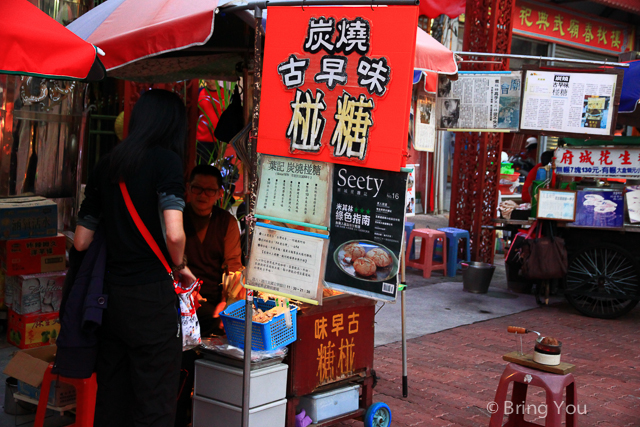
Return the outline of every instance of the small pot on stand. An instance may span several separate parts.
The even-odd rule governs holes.
[[[562,344],[560,341],[539,336],[536,340],[533,356],[533,360],[538,363],[545,365],[554,366],[560,364]]]

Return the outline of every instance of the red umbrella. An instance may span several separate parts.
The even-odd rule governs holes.
[[[106,75],[104,67],[97,56],[97,48],[77,36],[26,0],[1,0],[0,5],[0,39],[3,45],[0,51],[0,73],[27,75],[50,78],[72,80],[99,81]]]
[[[414,68],[416,70],[428,71],[437,73],[450,75],[457,74],[458,69],[453,52],[440,43],[419,27],[416,36],[416,46]]]

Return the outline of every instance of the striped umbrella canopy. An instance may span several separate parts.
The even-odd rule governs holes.
[[[199,51],[191,51],[189,55],[180,53],[186,49],[205,45],[213,35],[215,12],[218,0],[109,0],[92,9],[71,23],[66,27],[81,38],[102,48],[107,53],[102,60],[110,76],[131,80],[137,80],[153,82],[164,81],[176,81],[182,79],[174,73],[181,71],[186,75],[191,74],[193,79],[198,73],[197,66],[222,60],[221,56],[206,55]],[[216,71],[209,70],[211,76],[216,76]],[[166,54],[176,53],[168,59]]]
[[[236,79],[234,67],[241,58],[231,50],[227,53],[221,50],[209,55],[203,48],[213,36],[215,11],[218,6],[224,11],[223,5],[231,3],[227,0],[109,0],[94,8],[70,24],[67,28],[82,38],[102,48],[107,54],[102,60],[110,76],[131,80],[158,82],[200,77],[223,79]],[[458,70],[453,53],[422,30],[417,29],[415,69],[421,71],[430,71],[442,74],[456,74]],[[238,23],[243,21],[253,24],[253,16],[251,11],[234,12],[239,18]],[[262,21],[266,24],[267,10]],[[224,31],[229,31],[230,27],[228,23]]]

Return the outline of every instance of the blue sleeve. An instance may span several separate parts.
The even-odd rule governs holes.
[[[159,207],[161,211],[168,210],[175,210],[184,211],[185,203],[183,199],[178,197],[174,195],[168,195],[165,193],[158,193],[159,201]]]

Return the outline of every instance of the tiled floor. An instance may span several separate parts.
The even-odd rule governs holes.
[[[562,360],[577,365],[574,373],[578,389],[578,410],[587,413],[579,416],[579,425],[591,427],[640,427],[640,340],[638,333],[640,306],[624,317],[614,320],[593,319],[579,315],[565,302],[423,336],[408,341],[408,362],[409,396],[402,399],[401,380],[401,348],[399,342],[375,348],[374,366],[380,379],[374,393],[374,401],[386,402],[392,410],[394,427],[416,426],[435,427],[446,426],[487,427],[490,417],[486,406],[493,401],[498,381],[506,364],[500,356],[516,349],[514,337],[506,332],[507,326],[514,325],[527,327],[557,338],[563,342]],[[543,425],[544,393],[540,388],[533,388],[528,395],[529,413],[524,419]],[[350,421],[338,426],[363,425],[358,421]],[[533,348],[534,336],[527,336],[529,350]]]

